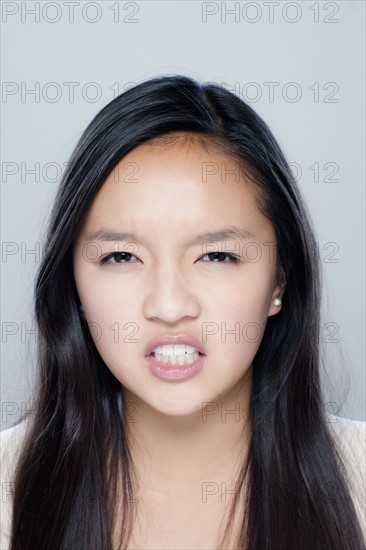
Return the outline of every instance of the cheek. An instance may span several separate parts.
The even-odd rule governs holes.
[[[123,349],[123,353],[127,353],[133,350],[137,347],[141,338],[141,322],[138,316],[137,305],[132,302],[127,304],[121,297],[107,296],[99,295],[97,299],[90,299],[84,307],[85,317],[88,324],[93,335],[98,331],[98,337],[95,342],[98,349],[107,349],[109,353],[119,353]]]
[[[141,332],[140,327],[141,323],[138,317],[138,305],[135,300],[131,300],[131,292],[125,291],[119,286],[118,290],[111,285],[100,281],[93,268],[75,263],[75,280],[80,300],[83,305],[85,319],[96,347],[100,354],[107,364],[109,360],[121,355],[122,351],[124,355],[129,354],[139,345]]]
[[[216,322],[204,324],[203,339],[207,338],[207,344],[215,348],[217,353],[222,359],[226,357],[241,357],[253,358],[258,348],[263,337],[267,318],[263,304],[255,301],[249,298],[242,298],[231,305],[227,303],[220,308],[218,308],[215,316]]]
[[[85,309],[85,315],[96,349],[109,369],[119,381],[128,387],[128,381],[131,375],[135,370],[130,368],[140,359],[143,360],[144,341],[142,333],[140,329],[142,323],[137,321],[137,316],[121,301],[114,301],[108,300],[104,301],[101,299],[96,302],[91,301]]]
[[[210,302],[210,314],[216,317],[219,322],[224,322],[226,325],[234,327],[235,323],[239,323],[242,330],[247,324],[250,329],[250,325],[259,324],[263,325],[267,320],[273,287],[270,273],[261,269],[259,265],[254,265],[243,273],[243,276],[230,281],[216,296],[216,298]]]
[[[83,305],[85,315],[89,322],[96,322],[113,324],[124,312],[128,311],[129,306],[133,306],[133,301],[131,301],[131,293],[127,286],[122,284],[117,277],[108,277],[99,266],[84,261],[79,258],[74,261],[74,277],[80,300]]]
[[[251,275],[247,274],[239,284],[226,287],[225,291],[217,295],[216,299],[210,303],[209,315],[204,317],[208,319],[207,324],[203,324],[202,336],[204,343],[206,339],[207,349],[211,349],[215,354],[218,366],[225,363],[231,374],[243,372],[250,364],[255,356],[263,338],[268,317],[268,313],[272,290],[269,278],[260,274],[258,270],[253,269]],[[222,373],[218,367],[218,372]]]

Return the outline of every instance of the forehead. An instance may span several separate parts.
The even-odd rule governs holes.
[[[244,191],[246,195],[258,195],[258,190],[248,176],[242,162],[232,154],[227,151],[227,147],[216,139],[198,134],[173,132],[174,133],[156,137],[134,148],[123,157],[105,180],[101,190],[120,191],[121,189],[127,194],[142,191],[147,194],[151,192],[159,193],[159,185],[165,185],[164,195],[173,190],[177,193],[180,187],[186,193],[191,190],[213,198]]]
[[[182,232],[199,225],[201,229],[209,231],[217,226],[230,223],[247,227],[251,225],[255,233],[259,225],[271,232],[271,225],[259,210],[256,198],[258,192],[254,183],[248,180],[240,163],[234,156],[222,151],[216,143],[208,142],[199,137],[188,135],[174,135],[151,140],[136,147],[123,157],[106,179],[94,200],[86,220],[87,227],[107,224],[140,233],[141,228],[149,228]]]

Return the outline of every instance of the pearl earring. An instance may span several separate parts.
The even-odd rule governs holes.
[[[276,306],[280,306],[282,302],[280,298],[276,297],[278,298],[276,298],[273,300],[273,304]]]

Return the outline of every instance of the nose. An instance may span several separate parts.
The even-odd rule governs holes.
[[[147,319],[153,319],[162,321],[168,324],[174,324],[185,319],[192,318],[196,318],[200,313],[201,309],[198,300],[194,295],[184,274],[177,264],[165,263],[156,269],[149,284],[149,289],[144,300],[144,314]]]

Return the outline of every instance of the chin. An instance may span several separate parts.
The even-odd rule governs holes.
[[[155,411],[168,417],[184,417],[197,416],[201,417],[202,413],[202,405],[205,401],[205,399],[197,399],[194,403],[180,402],[182,403],[177,402],[177,397],[173,396],[171,400],[165,397],[157,402],[148,403]]]

